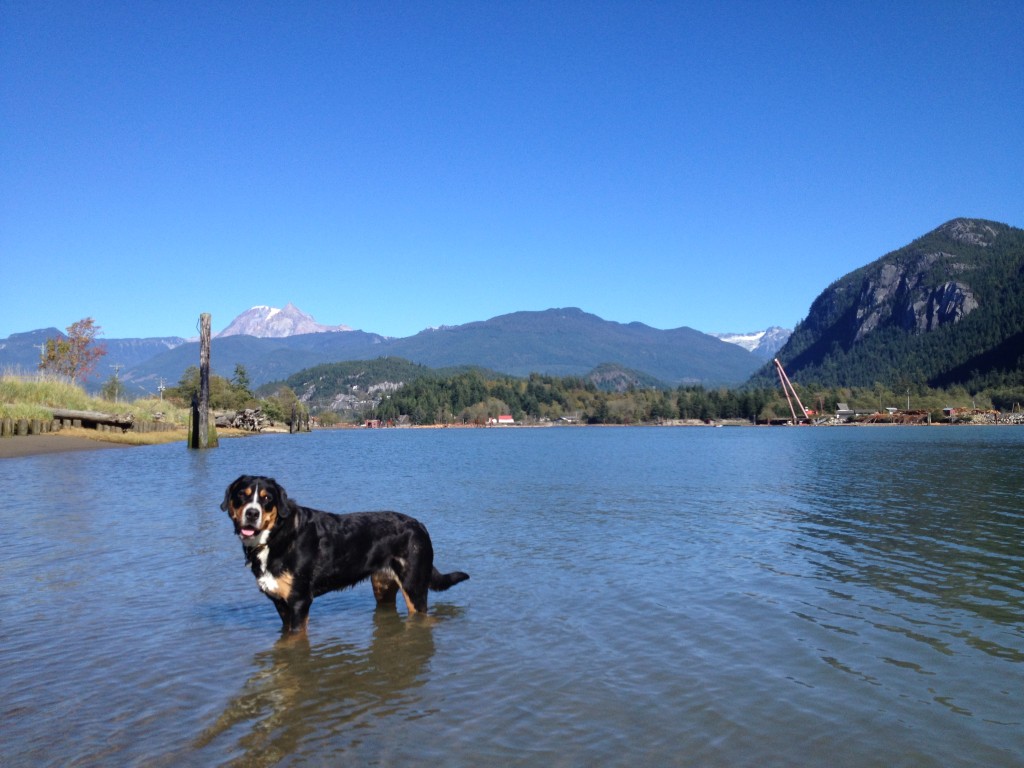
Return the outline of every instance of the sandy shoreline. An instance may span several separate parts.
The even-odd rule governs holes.
[[[100,450],[133,447],[129,445],[103,441],[84,437],[53,434],[7,437],[0,439],[0,459],[22,457],[76,451]]]

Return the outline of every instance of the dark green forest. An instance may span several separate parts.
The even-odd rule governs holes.
[[[360,424],[367,420],[418,425],[449,424],[484,424],[502,414],[512,415],[517,423],[650,424],[680,421],[768,423],[791,420],[790,406],[778,385],[723,388],[653,386],[622,368],[613,376],[613,366],[600,366],[586,377],[563,377],[535,374],[521,378],[475,368],[433,369],[396,357],[322,365],[304,370],[285,380],[251,390],[244,366],[237,365],[233,379],[211,376],[211,402],[215,410],[261,408],[269,417],[283,422],[294,406],[315,416],[324,426],[344,422]],[[802,404],[818,418],[832,416],[841,402],[858,411],[884,412],[886,408],[932,413],[935,421],[943,420],[942,410],[947,407],[1010,412],[1024,406],[1024,386],[1005,386],[974,390],[957,385],[938,389],[916,382],[900,380],[866,387],[829,387],[794,384]],[[198,388],[198,368],[188,368],[178,384],[164,392],[168,398],[186,406]]]
[[[501,377],[491,378],[474,371],[449,376],[424,376],[406,384],[380,400],[370,412],[370,418],[396,422],[404,418],[414,424],[482,424],[499,415],[510,414],[520,423],[644,424],[680,420],[716,421],[733,420],[762,424],[791,418],[788,404],[778,387],[707,389],[696,385],[673,388],[633,388],[620,392],[603,391],[587,378],[532,375],[526,378]],[[961,387],[938,389],[918,385],[890,387],[881,384],[860,388],[814,388],[795,385],[803,405],[820,416],[832,416],[841,402],[859,410],[883,411],[889,407],[933,413],[936,421],[941,420],[943,407],[1009,410],[1024,403],[1024,387],[971,393]]]

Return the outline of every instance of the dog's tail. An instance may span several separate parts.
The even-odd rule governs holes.
[[[432,573],[429,585],[429,589],[433,591],[444,591],[458,583],[470,578],[467,573],[457,571],[445,574],[440,573],[436,568],[432,568]]]

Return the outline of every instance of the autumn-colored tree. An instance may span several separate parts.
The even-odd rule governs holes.
[[[96,336],[100,334],[100,328],[90,316],[67,327],[67,336],[48,339],[39,365],[40,369],[68,377],[73,382],[86,378],[95,371],[98,359],[106,354],[106,347],[96,344]]]

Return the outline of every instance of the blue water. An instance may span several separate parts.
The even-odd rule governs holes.
[[[6,490],[0,546],[0,703],[4,765],[351,765],[950,766],[1019,766],[1024,749],[1024,483],[1021,471],[1024,428],[612,428],[338,431],[225,440],[214,451],[190,452],[179,445],[2,460],[0,474]],[[431,617],[377,611],[368,584],[315,601],[307,640],[280,643],[277,613],[257,589],[220,503],[227,483],[245,471],[274,475],[300,503],[337,511],[391,508],[413,514],[428,524],[440,570],[466,570],[473,579],[432,597]]]

